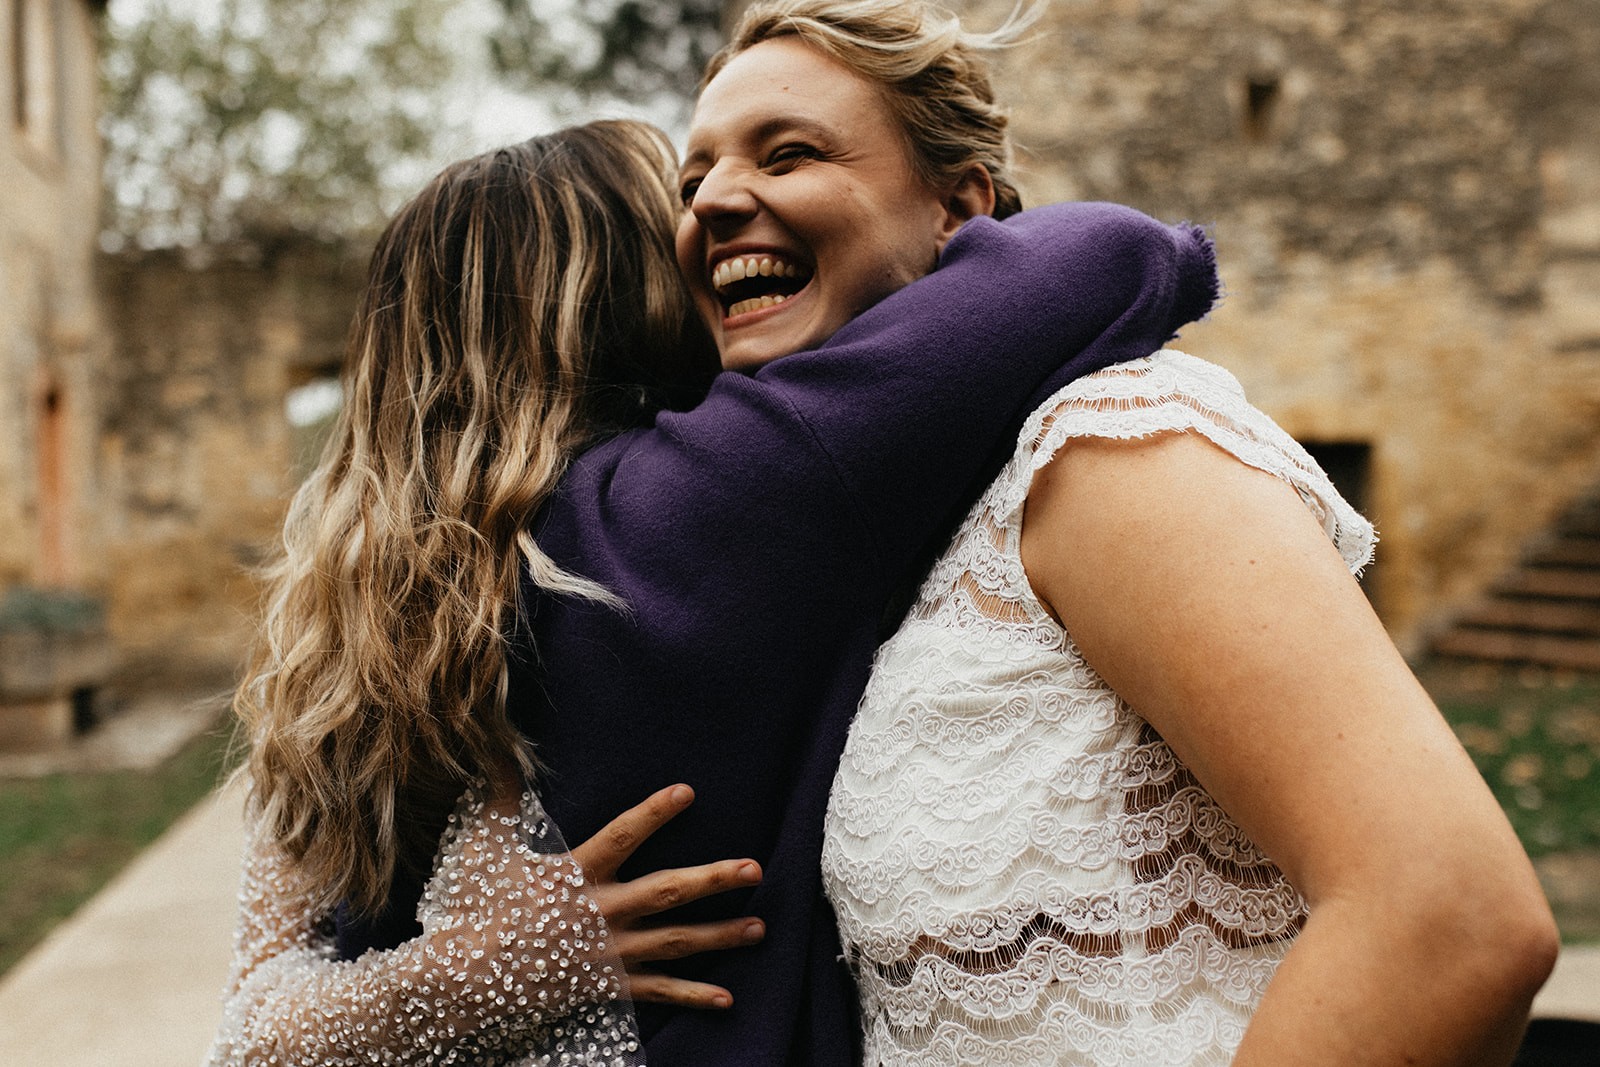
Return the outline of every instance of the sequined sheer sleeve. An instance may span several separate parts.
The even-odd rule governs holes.
[[[603,917],[586,891],[583,876],[533,793],[524,794],[520,810],[494,807],[472,790],[451,817],[418,913],[424,933],[392,950],[370,952],[351,962],[335,958],[330,917],[310,908],[286,859],[253,830],[247,847],[233,971],[227,991],[223,1023],[207,1060],[212,1067],[331,1067],[349,1064],[578,1064],[623,1067],[644,1062],[619,962],[612,956]]]

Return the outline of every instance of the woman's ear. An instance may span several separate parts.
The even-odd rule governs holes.
[[[945,244],[964,223],[977,216],[993,214],[996,198],[992,179],[986,167],[975,163],[967,169],[945,194],[942,201],[944,214],[938,237],[938,250],[942,253]]]

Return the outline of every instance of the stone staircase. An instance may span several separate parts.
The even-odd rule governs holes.
[[[1448,656],[1503,662],[1530,663],[1588,671],[1600,671],[1600,492],[1599,488],[1573,505],[1528,551],[1521,566],[1492,587],[1479,605],[1463,614],[1434,644],[1434,652]]]

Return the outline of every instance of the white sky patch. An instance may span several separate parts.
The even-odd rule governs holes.
[[[681,140],[679,105],[671,101],[637,104],[607,99],[582,101],[573,93],[555,85],[535,94],[507,87],[493,69],[486,42],[488,33],[498,24],[498,6],[495,0],[462,0],[451,20],[461,31],[456,37],[460,51],[455,82],[445,100],[445,116],[449,123],[465,131],[461,144],[445,146],[456,159],[553,131],[565,125],[602,118],[631,118],[656,124]],[[574,16],[579,6],[577,0],[541,0],[539,14],[549,23],[552,43],[580,61],[592,58],[599,43],[584,31]]]
[[[342,405],[342,392],[339,382],[332,378],[320,378],[290,390],[285,397],[286,418],[292,427],[303,427],[314,425],[336,414]]]
[[[259,139],[255,147],[258,157],[269,170],[280,173],[290,166],[300,151],[305,137],[305,124],[297,117],[278,109],[269,109],[262,113],[259,131]]]

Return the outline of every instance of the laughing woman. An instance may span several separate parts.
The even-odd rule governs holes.
[[[821,863],[861,998],[867,1065],[1047,1064],[1134,1067],[1507,1064],[1555,949],[1554,927],[1527,858],[1472,764],[1379,625],[1350,573],[1368,559],[1374,536],[1304,451],[1252,406],[1226,370],[1171,350],[1092,373],[1047,396],[1015,440],[1011,456],[926,578],[903,626],[880,651],[833,786]],[[837,325],[797,298],[760,312],[728,305],[722,273],[702,266],[761,252],[894,287],[926,270],[900,183],[936,181],[1003,215],[1018,208],[1005,177],[1004,122],[988,107],[978,39],[929,3],[882,0],[770,0],[752,5],[708,73],[690,135],[679,251],[727,363],[750,367],[815,342]]]

